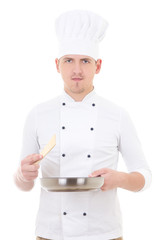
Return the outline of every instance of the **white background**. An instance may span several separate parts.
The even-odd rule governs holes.
[[[123,214],[124,240],[146,240],[159,239],[160,194],[160,182],[159,178],[160,158],[159,154],[160,142],[160,96],[159,92],[160,70],[160,8],[158,0],[101,0],[97,1],[83,0],[79,1],[73,0],[13,0],[0,1],[0,110],[1,114],[0,121],[0,163],[1,168],[0,181],[0,235],[3,240],[15,239],[20,240],[34,239],[35,221],[39,200],[40,187],[38,181],[33,191],[25,193],[20,191],[14,186],[12,177],[18,165],[21,145],[23,126],[28,112],[37,104],[59,95],[62,91],[63,83],[55,68],[54,60],[57,55],[57,42],[54,30],[54,22],[56,17],[64,11],[74,9],[84,9],[93,11],[103,16],[110,23],[105,38],[100,46],[103,63],[101,73],[95,77],[95,85],[97,93],[122,106],[128,110],[135,125],[148,162],[152,171],[153,177],[152,185],[147,191],[139,193],[133,193],[123,190],[119,190],[120,201]],[[120,169],[126,169],[120,157]]]

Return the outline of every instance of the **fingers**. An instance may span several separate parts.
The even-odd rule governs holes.
[[[107,168],[104,168],[97,170],[93,172],[88,176],[91,177],[95,177],[102,176],[102,175],[107,173],[108,171],[108,169]]]
[[[26,171],[30,172],[34,172],[38,170],[40,166],[37,164],[35,165],[34,163],[33,165],[27,164],[23,164],[22,166],[21,164],[21,169],[23,169],[24,173]]]
[[[29,164],[33,164],[38,161],[42,159],[44,157],[40,154],[33,154],[28,156],[22,160],[22,164],[27,164],[25,163]]]
[[[36,172],[23,172],[23,177],[25,180],[25,181],[29,182],[27,181],[32,181],[38,177],[38,171],[34,171]]]
[[[42,159],[43,157],[42,155],[38,154],[33,154],[31,155],[30,155],[25,158],[21,161],[21,172],[22,176],[24,179],[24,180],[28,181],[32,181],[36,178],[38,177],[38,170],[40,166],[38,165],[40,164],[36,164],[34,163]]]

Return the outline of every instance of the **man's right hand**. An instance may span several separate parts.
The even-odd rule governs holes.
[[[22,181],[27,182],[33,182],[38,176],[38,170],[40,166],[38,165],[40,164],[35,164],[35,163],[43,158],[43,156],[39,154],[34,154],[30,155],[25,158],[21,161],[20,170],[21,175],[20,177]]]

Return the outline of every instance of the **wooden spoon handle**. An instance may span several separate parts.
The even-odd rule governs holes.
[[[35,163],[36,164],[37,164],[51,151],[56,144],[56,135],[53,135],[53,136],[48,143],[43,149],[40,154],[43,155],[43,158]]]

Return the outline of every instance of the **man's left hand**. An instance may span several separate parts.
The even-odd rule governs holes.
[[[109,190],[116,188],[121,188],[132,191],[136,192],[141,190],[144,186],[145,182],[145,178],[144,177],[141,173],[137,172],[133,172],[129,173],[122,172],[107,168],[103,168],[98,170],[97,170],[90,174],[89,177],[95,177],[100,176],[104,177],[104,183],[102,187],[100,188],[104,191]]]
[[[88,176],[91,177],[95,177],[99,176],[104,177],[104,183],[102,187],[101,186],[101,190],[106,191],[106,190],[110,190],[118,187],[119,177],[119,173],[118,171],[107,168],[102,168],[104,169],[100,169],[95,171]]]

